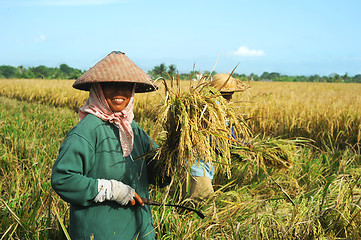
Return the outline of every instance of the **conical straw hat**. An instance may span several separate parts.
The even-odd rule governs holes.
[[[82,90],[89,91],[91,84],[97,82],[131,82],[136,84],[135,92],[137,93],[155,91],[157,87],[152,81],[148,75],[142,70],[123,53],[119,51],[113,51],[82,75],[74,82],[73,87],[77,89]]]
[[[228,74],[222,73],[221,73],[214,75],[212,78],[210,85],[221,92],[238,92],[246,90],[248,87],[241,81],[235,78],[234,78]]]

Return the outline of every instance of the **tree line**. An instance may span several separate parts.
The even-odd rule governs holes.
[[[7,65],[0,65],[0,79],[35,79],[39,78],[46,79],[75,79],[82,75],[85,71],[70,67],[66,64],[62,64],[58,67],[47,67],[42,65],[35,67],[26,68],[22,66],[15,67]],[[291,76],[282,74],[275,72],[264,72],[260,75],[252,73],[248,75],[234,72],[232,76],[244,81],[272,81],[295,82],[338,82],[357,83],[361,83],[361,73],[354,76],[350,76],[346,73],[341,75],[334,73],[327,76],[315,75],[308,76],[300,75]],[[202,72],[198,71],[192,71],[188,73],[179,73],[175,64],[167,65],[163,63],[155,67],[147,73],[154,79],[161,77],[166,79],[173,78],[178,78],[182,80],[187,79],[196,79],[202,76],[216,74],[216,72],[212,72],[206,71]]]
[[[336,73],[333,73],[328,76],[314,75],[309,76],[299,75],[291,76],[287,75],[283,75],[279,73],[275,72],[264,72],[260,75],[252,73],[249,75],[241,74],[234,72],[232,76],[239,79],[243,81],[272,81],[295,82],[338,82],[357,83],[361,83],[361,73],[354,76],[349,76],[346,72],[343,76]],[[156,66],[150,71],[147,73],[154,78],[163,77],[167,79],[171,76],[172,78],[176,73],[182,81],[184,79],[189,79],[189,75],[190,77],[196,80],[197,76],[211,75],[218,73],[214,72],[211,73],[208,71],[201,72],[197,71],[193,71],[190,73],[182,73],[180,74],[176,72],[176,67],[174,64],[167,66],[163,63],[158,66]]]
[[[24,79],[35,79],[39,78],[46,79],[75,79],[82,75],[84,71],[70,67],[65,64],[60,64],[59,68],[55,67],[54,68],[50,67],[51,68],[41,65],[36,67],[32,67],[26,68],[22,66],[15,67],[7,65],[0,66],[0,78],[11,79],[11,78]]]

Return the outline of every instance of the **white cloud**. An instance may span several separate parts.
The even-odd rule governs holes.
[[[242,46],[237,49],[237,50],[233,52],[233,55],[242,56],[264,56],[265,54],[266,53],[262,50],[256,50],[250,49],[246,46]]]
[[[36,42],[44,42],[46,40],[46,36],[42,34],[43,35],[41,35],[36,38],[35,39]]]

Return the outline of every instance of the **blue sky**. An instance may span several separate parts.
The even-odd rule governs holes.
[[[333,73],[353,75],[361,74],[361,0],[304,0],[300,1],[282,0],[225,0],[219,1],[191,0],[174,1],[168,0],[28,0],[0,0],[0,65],[8,65],[29,67],[43,65],[50,67],[57,67],[63,63],[75,68],[87,70],[113,50],[118,50],[123,52],[146,72],[162,62],[167,65],[175,64],[180,72],[191,72],[195,63],[195,69],[201,71],[212,70],[214,66],[216,72],[230,72],[238,64],[236,72],[248,74],[252,73],[261,74],[265,71],[291,75],[329,75]]]

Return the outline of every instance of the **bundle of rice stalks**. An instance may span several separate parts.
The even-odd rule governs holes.
[[[308,141],[304,139],[292,139],[270,138],[255,138],[252,143],[252,147],[245,146],[241,144],[237,145],[232,145],[231,151],[232,159],[237,162],[252,161],[257,165],[257,168],[261,167],[265,169],[268,168],[272,168],[277,170],[282,169],[287,169],[291,167],[294,159],[297,154],[297,144],[305,143]]]
[[[231,173],[231,179],[226,180],[225,172],[217,171],[214,180],[215,186],[222,186],[226,182],[233,181],[236,185],[245,186],[250,186],[253,190],[267,194],[269,192],[262,192],[269,187],[267,187],[269,180],[273,180],[272,176],[279,173],[284,174],[292,168],[294,161],[296,161],[300,151],[300,146],[305,144],[309,141],[305,139],[286,139],[261,137],[257,136],[251,141],[251,145],[242,142],[232,145],[230,150],[232,162]]]
[[[161,146],[157,149],[154,157],[158,162],[163,174],[172,176],[178,173],[182,174],[190,171],[191,165],[202,160],[206,163],[214,164],[219,163],[228,173],[231,160],[230,147],[231,143],[235,141],[232,135],[231,129],[233,128],[234,133],[237,138],[248,138],[250,135],[250,130],[244,121],[235,112],[217,90],[209,86],[209,77],[205,76],[194,85],[186,89],[180,89],[179,78],[177,84],[174,88],[170,88],[164,79],[166,97],[164,105],[161,107],[159,116],[157,120],[155,133],[161,134]]]

